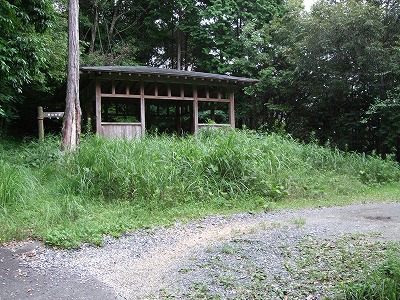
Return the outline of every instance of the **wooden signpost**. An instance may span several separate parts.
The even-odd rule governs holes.
[[[43,111],[43,107],[39,106],[38,109],[38,125],[39,137],[39,141],[43,141],[44,139],[44,118],[52,119],[53,118],[58,119],[63,118],[64,114],[64,112],[45,112]]]

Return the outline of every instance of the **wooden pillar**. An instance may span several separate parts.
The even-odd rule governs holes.
[[[42,142],[44,141],[44,116],[43,107],[39,106],[38,109],[38,118],[37,116],[38,122],[38,127],[39,137],[39,141]]]
[[[210,104],[210,119],[215,122],[215,104],[216,103],[212,102]]]
[[[169,99],[172,95],[171,86],[171,85],[169,82],[167,85],[167,93]]]
[[[181,135],[182,128],[181,115],[182,117],[181,109],[182,101],[179,101],[175,106],[175,119],[177,135]]]
[[[95,95],[96,109],[95,107],[96,113],[96,133],[101,136],[102,136],[101,117],[101,82],[100,80],[96,80],[95,87]]]
[[[88,86],[84,88],[82,93],[84,98],[82,99],[81,97],[81,103],[83,103],[84,111],[86,114],[86,132],[89,133],[93,131],[93,128],[91,123],[92,121],[92,109],[93,100],[91,90],[94,86],[93,82],[94,81],[90,82]]]
[[[233,128],[235,128],[235,120],[234,103],[234,93],[233,89],[230,93],[229,113],[229,118],[230,126]]]
[[[125,89],[126,95],[128,95],[130,94],[130,88],[129,81],[126,81],[126,87],[125,85],[126,91]]]
[[[145,134],[145,105],[144,88],[144,82],[141,82],[140,85],[140,103],[141,121],[141,128],[142,134],[140,135],[144,136]]]
[[[198,94],[197,87],[195,84],[193,87],[193,124],[193,133],[196,134],[198,133]]]

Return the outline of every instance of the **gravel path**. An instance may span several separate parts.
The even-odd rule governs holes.
[[[125,235],[119,239],[105,238],[103,247],[98,248],[85,245],[79,250],[54,250],[46,248],[35,242],[12,244],[0,249],[0,262],[4,263],[0,271],[0,299],[45,299],[54,284],[61,286],[66,282],[75,287],[75,294],[70,294],[67,299],[99,299],[99,293],[102,299],[178,299],[207,298],[217,295],[223,299],[233,298],[241,292],[238,288],[251,286],[256,278],[260,277],[261,282],[268,282],[277,294],[283,293],[282,287],[277,283],[290,281],[291,275],[286,266],[288,249],[295,249],[304,239],[336,239],[349,234],[366,234],[383,241],[400,241],[400,202],[354,205],[343,207],[324,208],[295,211],[281,211],[267,212],[255,215],[247,213],[230,216],[211,216],[199,221],[186,224],[177,223],[173,227],[139,231]],[[307,297],[307,299],[322,299],[324,290]],[[29,276],[44,279],[39,282],[28,280]],[[14,267],[6,268],[5,260],[8,264],[18,262]],[[301,299],[294,294],[287,299]],[[14,289],[17,284],[22,287],[18,292]],[[291,291],[285,290],[284,294],[291,295]],[[5,259],[7,253],[12,259]],[[52,299],[65,299],[60,296]],[[29,285],[36,285],[29,290]]]

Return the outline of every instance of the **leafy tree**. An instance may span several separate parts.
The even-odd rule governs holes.
[[[45,58],[47,52],[43,38],[43,34],[48,27],[54,11],[50,1],[44,0],[10,1],[4,0],[0,0],[0,97],[0,130],[4,129],[6,122],[17,116],[15,106],[18,101],[24,84],[31,82],[34,77],[39,75],[46,62]]]
[[[392,4],[398,0],[371,3],[349,0],[331,2],[321,1],[315,4],[310,13],[302,12],[298,5],[288,6],[288,13],[275,19],[265,30],[265,50],[267,54],[264,60],[264,67],[261,73],[263,80],[261,86],[264,90],[258,90],[259,101],[267,107],[267,116],[272,118],[266,120],[267,128],[273,127],[276,119],[285,123],[288,131],[302,140],[316,139],[323,143],[330,143],[345,149],[368,151],[379,148],[377,132],[370,129],[370,124],[360,122],[376,98],[385,99],[387,91],[392,90],[397,86],[400,78],[398,65],[399,57],[398,45],[400,36],[398,32],[398,6]]]
[[[160,3],[159,1],[151,0],[148,5],[150,12],[146,17],[144,21],[144,26],[146,29],[147,41],[151,43],[147,45],[153,50],[140,49],[139,57],[141,61],[146,61],[151,65],[182,69],[193,69],[196,54],[199,48],[198,45],[194,46],[193,34],[198,31],[201,20],[201,11],[204,5],[203,1],[176,0]],[[142,43],[146,44],[145,39]]]
[[[369,128],[359,123],[369,106],[374,102],[377,97],[382,97],[398,83],[398,66],[392,63],[398,60],[398,55],[394,55],[393,48],[400,39],[400,35],[394,35],[387,23],[387,16],[384,6],[377,4],[372,4],[349,0],[333,4],[321,2],[314,6],[310,16],[306,20],[304,27],[307,33],[300,44],[302,56],[298,58],[298,64],[302,72],[303,79],[302,83],[308,96],[305,102],[314,118],[309,117],[306,126],[311,128],[317,133],[317,137],[324,142],[329,140],[343,148],[348,147],[354,150],[369,151],[377,147]],[[389,34],[392,40],[388,41]]]
[[[400,161],[400,87],[396,87],[393,91],[388,91],[386,96],[384,99],[378,98],[375,101],[369,108],[366,113],[366,117],[361,121],[364,123],[369,125],[370,130],[374,131],[374,135],[378,140],[376,144],[380,146],[377,150],[382,153],[395,153],[397,161]]]
[[[283,0],[260,0],[255,2],[247,0],[212,0],[204,1],[174,0],[168,1],[148,0],[143,1],[131,0],[108,1],[92,0],[83,4],[81,10],[81,39],[87,42],[88,46],[86,50],[89,59],[84,60],[92,64],[102,64],[107,61],[113,64],[138,63],[159,66],[225,73],[229,72],[240,75],[241,69],[234,62],[243,56],[241,36],[246,25],[252,23],[258,30],[279,11],[283,4]],[[132,60],[126,59],[129,53]]]
[[[86,42],[86,46],[83,52],[82,60],[84,64],[93,65],[131,65],[136,63],[137,43],[136,37],[142,28],[143,17],[146,13],[146,5],[147,1],[123,0],[114,1],[98,0],[89,0],[81,3],[80,12],[80,40]]]
[[[258,1],[238,0],[212,0],[205,5],[202,11],[200,25],[195,37],[195,45],[201,45],[202,55],[198,55],[196,62],[196,67],[201,70],[210,71],[221,73],[231,73],[237,75],[245,75],[242,73],[243,61],[240,59],[252,57],[252,52],[260,51],[257,47],[249,48],[251,47],[244,48],[243,45],[246,41],[246,34],[248,35],[250,31],[255,31],[260,29],[266,24],[273,19],[273,17],[281,12],[283,5],[283,1],[279,0],[262,0]],[[256,76],[251,72],[247,72],[249,76]]]
[[[260,29],[250,28],[244,36],[243,48],[246,53],[239,61],[243,70],[253,69],[253,71],[245,73],[248,75],[252,72],[257,74],[256,69],[259,75],[255,75],[261,80],[259,84],[246,90],[252,95],[251,99],[247,106],[248,124],[253,129],[273,130],[287,126],[292,131],[302,127],[298,123],[300,119],[296,119],[297,126],[290,126],[292,121],[294,121],[293,112],[297,115],[301,109],[301,100],[304,96],[301,83],[298,79],[299,75],[295,59],[298,55],[298,44],[302,36],[302,26],[303,18],[302,13],[303,9],[302,5],[302,1],[292,0],[287,2],[283,10],[274,16],[273,20],[266,24]]]

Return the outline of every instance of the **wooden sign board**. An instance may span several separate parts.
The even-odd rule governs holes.
[[[54,118],[58,119],[63,117],[64,116],[64,112],[44,112],[44,118],[48,118],[50,119]]]

